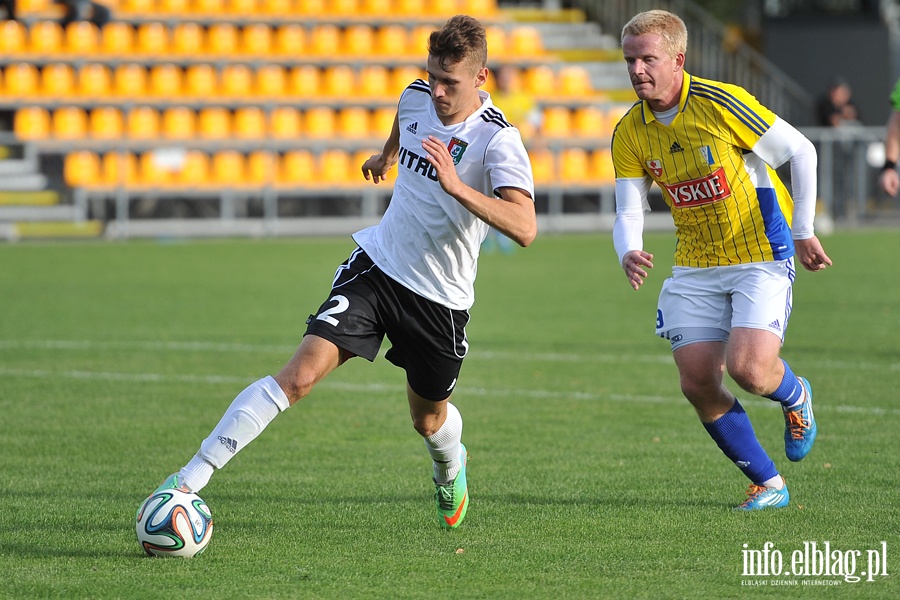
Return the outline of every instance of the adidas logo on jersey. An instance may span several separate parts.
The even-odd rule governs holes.
[[[417,132],[417,122],[413,122],[413,123],[407,126],[406,130],[414,134],[418,133]]]
[[[673,154],[679,152],[684,152],[684,149],[676,140],[671,146],[669,150],[671,154]]]
[[[236,453],[237,448],[238,444],[234,439],[222,436],[218,436],[218,440],[227,448],[229,452],[233,454]]]

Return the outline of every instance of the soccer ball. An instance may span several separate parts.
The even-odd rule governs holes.
[[[136,520],[136,529],[137,539],[146,553],[151,556],[164,557],[192,557],[204,551],[210,542],[213,530],[213,522],[211,512],[205,502],[196,494],[181,488],[158,490],[145,500],[137,511]]]

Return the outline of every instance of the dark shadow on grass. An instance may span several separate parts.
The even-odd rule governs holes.
[[[104,559],[141,558],[146,556],[135,541],[134,546],[113,551],[108,549],[100,550],[93,548],[74,548],[66,549],[19,543],[3,543],[2,548],[3,553],[22,558],[55,558]]]

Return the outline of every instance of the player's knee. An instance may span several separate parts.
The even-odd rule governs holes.
[[[430,414],[425,415],[412,416],[413,425],[414,429],[423,437],[428,438],[437,433],[440,428],[440,424],[436,415]]]
[[[298,373],[292,373],[288,375],[281,373],[275,379],[286,395],[291,405],[293,405],[308,394],[312,389],[316,382],[316,378],[310,376],[305,373],[302,372]]]
[[[729,374],[734,381],[744,390],[755,395],[762,395],[772,390],[766,389],[770,386],[769,382],[770,376],[768,370],[758,363],[746,362],[737,365],[729,366]]]

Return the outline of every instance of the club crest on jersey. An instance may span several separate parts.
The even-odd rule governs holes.
[[[450,154],[453,159],[454,165],[458,165],[468,145],[468,143],[455,137],[452,137],[448,147]]]
[[[662,166],[662,161],[659,159],[653,159],[646,161],[646,165],[653,175],[658,178],[662,176],[663,171]]]
[[[716,171],[707,176],[684,182],[673,184],[663,184],[671,199],[673,208],[688,208],[720,201],[731,196],[731,191],[723,167],[719,167]]]
[[[700,152],[701,157],[707,164],[711,166],[717,163],[711,147],[707,145],[700,148],[699,152]]]

